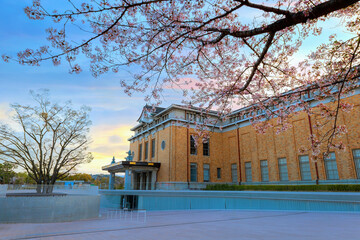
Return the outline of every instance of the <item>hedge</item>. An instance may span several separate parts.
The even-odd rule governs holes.
[[[204,190],[227,191],[242,191],[246,190],[259,191],[305,191],[314,192],[318,191],[321,192],[360,192],[360,184],[345,184],[323,185],[241,185],[219,184],[215,184],[213,185],[208,185]]]

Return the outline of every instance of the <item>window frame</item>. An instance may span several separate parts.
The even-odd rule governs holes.
[[[193,135],[190,135],[190,155],[197,155],[197,150],[196,143],[195,139]]]
[[[310,160],[309,155],[299,155],[298,158],[299,162],[299,166],[301,181],[311,181],[312,179],[310,164]],[[307,157],[307,163],[306,163],[300,159],[304,157]],[[304,164],[307,165],[308,165],[308,169],[305,169],[308,171],[303,171],[304,167],[303,168]],[[303,177],[305,176],[309,176],[309,178],[307,179]]]
[[[210,164],[204,163],[203,166],[203,182],[210,182]],[[205,172],[207,172],[208,179],[205,179],[205,175],[206,176]]]
[[[140,143],[139,146],[139,156],[138,161],[142,161],[142,143]]]
[[[278,165],[279,175],[279,179],[281,182],[285,182],[289,181],[288,168],[287,164],[287,160],[286,157],[281,157],[283,158],[278,158]],[[282,178],[285,176],[285,172],[282,172],[282,170],[283,170],[286,169],[286,178]],[[285,160],[285,163],[280,163],[281,160]]]
[[[203,142],[203,156],[210,156],[210,143],[208,138],[206,142]],[[206,148],[204,147],[207,146]]]
[[[247,161],[249,162],[245,162],[245,178],[246,182],[250,182],[254,181],[252,179],[252,166],[251,161]],[[249,170],[250,168],[250,172]]]
[[[221,168],[217,168],[217,179],[221,179]]]
[[[156,148],[155,147],[156,145],[155,138],[151,140],[151,158],[155,158],[155,152]]]
[[[164,150],[165,150],[166,146],[166,144],[165,140],[162,140],[161,145],[161,149]]]
[[[358,149],[352,149],[352,153],[353,159],[355,166],[355,170],[357,178],[358,179],[360,179],[360,148]],[[355,151],[359,151],[359,156],[358,158],[355,154]]]
[[[190,182],[196,182],[198,181],[198,177],[197,174],[198,176],[197,167],[197,163],[190,163]],[[193,175],[193,172],[191,172],[195,169],[195,175]],[[193,176],[195,176],[195,181],[193,181]],[[193,168],[194,166],[195,168]]]
[[[269,175],[268,160],[266,159],[262,160],[260,162],[261,177],[261,181],[264,182],[269,182]],[[266,174],[266,179],[264,179],[264,177]],[[265,163],[266,161],[266,165],[262,163]],[[267,171],[264,171],[265,170]]]
[[[149,154],[149,143],[147,140],[145,143],[145,149],[144,160],[147,160],[148,158],[148,154],[149,156],[148,152]]]
[[[231,164],[231,175],[232,183],[238,183],[238,167],[236,163],[232,163],[234,164]],[[236,179],[234,178],[236,175]],[[234,167],[235,165],[235,169]],[[234,173],[235,171],[235,175]]]
[[[340,179],[339,176],[337,164],[336,156],[335,152],[330,152],[329,155],[328,157],[323,157],[325,173],[327,181],[328,180],[338,180]],[[336,164],[331,166],[333,167],[334,165],[336,168],[337,169],[332,169],[328,168],[332,165],[329,164],[333,164],[334,163]],[[334,179],[332,176],[333,173],[336,173],[336,177]],[[334,158],[330,158],[329,156],[332,155],[334,156]],[[330,173],[331,171],[331,175]]]

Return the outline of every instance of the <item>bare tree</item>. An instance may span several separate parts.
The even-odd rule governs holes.
[[[92,161],[92,155],[87,151],[89,143],[88,133],[91,122],[89,120],[89,107],[82,107],[79,109],[73,109],[70,102],[68,102],[62,105],[50,102],[48,95],[48,91],[45,90],[37,93],[31,92],[36,104],[30,105],[12,104],[11,107],[14,111],[13,120],[17,126],[15,129],[5,124],[0,125],[0,160],[13,163],[26,170],[28,174],[37,184],[37,192],[46,194],[52,192],[52,186],[56,180],[68,175],[77,165]]]

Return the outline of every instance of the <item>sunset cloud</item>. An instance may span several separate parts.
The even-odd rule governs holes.
[[[79,166],[77,170],[80,172],[95,173],[107,173],[103,171],[102,172],[101,167],[110,163],[114,155],[117,161],[123,160],[126,156],[126,152],[129,148],[129,143],[127,139],[130,138],[133,133],[130,129],[133,126],[129,125],[99,125],[92,127],[90,134],[92,141],[89,151],[94,155],[94,160],[90,163]]]

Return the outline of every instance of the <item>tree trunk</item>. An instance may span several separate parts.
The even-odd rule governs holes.
[[[53,184],[49,184],[48,186],[47,184],[46,193],[46,194],[50,194],[53,193],[54,185]]]
[[[53,191],[53,185],[51,183],[47,182],[48,183],[44,183],[42,187],[42,194],[51,194]]]
[[[36,190],[37,194],[41,194],[42,193],[41,189],[42,191],[42,184],[41,183],[37,183],[36,188]]]
[[[52,193],[54,188],[53,184],[52,184],[48,182],[49,183],[37,183],[36,190],[37,194],[41,194],[43,195],[50,194]]]

